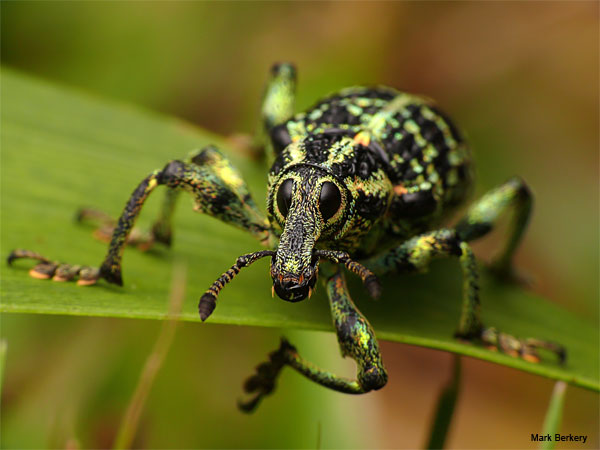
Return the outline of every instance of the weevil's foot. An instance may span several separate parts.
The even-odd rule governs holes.
[[[8,255],[7,259],[7,263],[11,266],[14,260],[21,259],[34,259],[43,262],[48,263],[51,261],[40,254],[29,250],[21,249],[15,249]]]
[[[87,286],[95,284],[100,278],[100,272],[99,268],[93,267],[83,266],[79,273],[79,278],[77,284],[81,286]]]
[[[70,281],[78,278],[77,284],[82,285],[88,285],[95,284],[99,278],[99,269],[86,266],[66,264],[51,261],[38,253],[21,249],[12,251],[9,255],[6,261],[10,264],[17,259],[32,259],[42,261],[29,271],[29,275],[37,279],[51,279],[58,282]]]
[[[56,268],[52,277],[53,281],[64,282],[73,280],[79,273],[82,267],[78,265],[62,264]]]
[[[115,265],[109,262],[105,261],[100,268],[98,272],[98,276],[113,284],[116,284],[123,287],[123,283],[121,269],[119,265]]]
[[[260,364],[256,367],[256,373],[247,379],[244,384],[244,392],[247,394],[254,394],[249,400],[245,401],[238,400],[238,406],[240,410],[250,413],[254,411],[262,399],[264,397],[272,393],[276,386],[276,380],[283,367],[285,366],[289,359],[288,355],[297,351],[285,338],[282,338],[279,349],[269,354],[269,360]]]
[[[58,263],[47,262],[49,263],[41,263],[30,269],[29,274],[32,277],[38,279],[52,279],[59,265]]]
[[[478,336],[462,336],[457,334],[457,337],[470,341],[478,341],[492,351],[498,351],[514,357],[518,357],[530,362],[537,363],[541,360],[539,353],[540,349],[548,351],[555,354],[558,359],[559,364],[563,365],[566,361],[567,354],[565,348],[561,345],[554,342],[546,341],[533,338],[521,339],[499,331],[492,327],[482,329]]]

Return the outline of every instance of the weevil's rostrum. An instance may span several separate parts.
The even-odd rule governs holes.
[[[351,300],[343,268],[359,276],[372,298],[381,294],[377,276],[392,272],[424,271],[433,258],[454,257],[459,261],[464,278],[461,316],[456,334],[457,338],[479,343],[534,362],[538,360],[538,348],[554,352],[562,363],[566,354],[563,346],[543,340],[516,338],[481,324],[477,266],[468,242],[491,232],[501,214],[512,209],[513,219],[506,244],[492,268],[501,276],[512,275],[511,258],[519,243],[530,216],[532,197],[524,181],[514,177],[476,202],[454,228],[444,228],[441,224],[467,197],[473,182],[472,158],[461,133],[430,99],[382,87],[351,87],[327,97],[305,112],[293,114],[296,79],[294,66],[285,63],[274,65],[264,96],[258,142],[264,148],[271,166],[268,173],[267,218],[256,206],[241,175],[214,146],[191,153],[185,161],[170,161],[163,169],[152,172],[132,194],[117,224],[88,209],[81,217],[101,219],[103,235],[113,233],[108,253],[99,269],[53,262],[32,251],[16,250],[9,257],[9,263],[18,258],[32,258],[42,261],[29,272],[36,277],[63,280],[79,278],[79,284],[92,284],[101,278],[122,285],[121,264],[124,246],[128,243],[147,248],[155,242],[171,243],[171,220],[178,191],[185,190],[194,197],[196,210],[248,231],[271,248],[240,256],[232,267],[219,277],[199,300],[199,314],[204,322],[213,312],[219,292],[246,266],[263,257],[271,257],[270,273],[273,283],[273,292],[285,301],[296,302],[310,297],[320,275],[325,285],[342,354],[353,358],[358,366],[356,379],[347,379],[317,367],[301,357],[296,349],[283,338],[281,345],[244,385],[250,399],[238,405],[245,411],[253,410],[264,396],[272,392],[279,372],[286,364],[320,385],[343,392],[358,394],[383,387],[388,380],[373,328]],[[168,188],[159,218],[148,234],[132,228],[147,196],[160,184]]]

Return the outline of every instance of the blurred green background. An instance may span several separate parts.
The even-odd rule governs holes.
[[[350,84],[384,84],[433,97],[455,120],[471,141],[478,167],[478,195],[516,173],[527,179],[536,197],[536,209],[518,259],[520,269],[535,279],[533,290],[579,314],[598,317],[598,191],[599,91],[598,4],[593,2],[511,3],[428,3],[147,2],[1,2],[2,64],[104,97],[184,118],[198,126],[226,135],[253,132],[264,78],[273,61],[295,61],[299,70],[298,108],[305,108],[322,95]],[[451,355],[397,344],[381,345],[391,381],[382,391],[358,397],[343,396],[315,386],[287,370],[276,393],[251,417],[239,414],[234,406],[243,380],[277,343],[280,331],[226,326],[182,324],[148,400],[135,446],[152,448],[231,447],[305,447],[412,448],[424,445],[438,390],[450,373]],[[161,324],[144,321],[11,315],[2,315],[2,336],[10,343],[2,396],[1,444],[6,448],[109,447]],[[540,431],[553,382],[480,361],[464,358],[463,390],[448,445],[457,448],[533,448],[529,435]],[[588,435],[587,448],[598,448],[598,395],[569,387],[562,431]],[[333,334],[284,331],[317,364],[352,375],[353,364],[340,358]],[[484,261],[497,245],[497,234],[475,248]],[[210,352],[195,351],[195,342],[213,342]]]

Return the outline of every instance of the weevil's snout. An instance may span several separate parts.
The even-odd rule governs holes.
[[[281,280],[277,279],[273,281],[274,291],[281,299],[292,302],[298,302],[303,300],[311,295],[317,280],[316,274],[309,279],[305,279],[301,281],[296,278],[284,278]]]
[[[288,272],[281,272],[277,270],[276,265],[272,265],[271,273],[273,281],[273,290],[281,299],[292,302],[299,302],[311,296],[316,284],[318,267],[318,258],[314,258],[309,268],[300,275],[293,274]]]

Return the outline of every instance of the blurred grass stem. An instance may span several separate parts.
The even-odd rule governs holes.
[[[177,326],[177,320],[182,308],[185,290],[187,269],[186,265],[176,262],[174,265],[170,292],[168,316],[162,325],[161,330],[153,349],[146,361],[135,390],[122,421],[113,447],[115,449],[125,449],[130,448],[134,440],[144,406],[157,374],[160,369],[171,346]]]
[[[564,381],[559,381],[555,383],[546,415],[543,426],[543,434],[549,434],[553,437],[559,431],[562,418],[562,414],[566,389],[567,385]],[[543,441],[540,445],[540,449],[553,449],[555,446],[555,440]]]
[[[455,409],[456,403],[460,388],[461,368],[461,363],[459,355],[455,355],[453,359],[453,370],[451,379],[441,392],[438,400],[437,409],[432,423],[429,441],[426,448],[431,449],[443,449],[446,442],[448,432]]]
[[[3,340],[0,340],[0,394],[2,391],[2,387],[4,372],[6,358],[7,350],[7,342],[5,339],[1,339]]]

